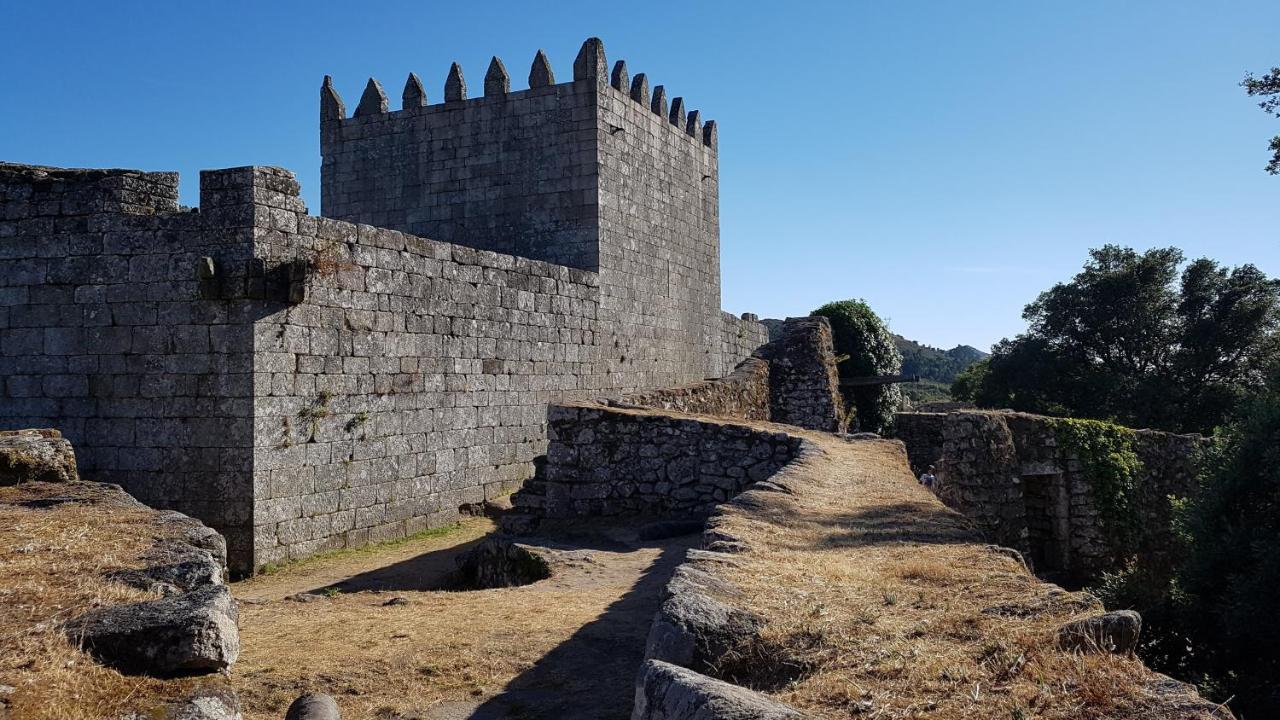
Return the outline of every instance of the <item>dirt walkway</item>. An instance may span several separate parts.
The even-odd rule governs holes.
[[[504,718],[576,718],[600,720],[629,718],[635,674],[662,587],[697,536],[644,543],[628,543],[599,537],[555,546],[561,552],[550,579],[519,588],[458,592],[444,590],[457,558],[477,543],[492,527],[489,520],[474,519],[447,535],[309,561],[235,585],[233,590],[241,600],[242,655],[231,678],[250,720],[278,720],[293,697],[310,690],[329,692],[338,699],[345,717],[385,720],[486,720]],[[300,592],[317,596],[306,603],[289,598]]]

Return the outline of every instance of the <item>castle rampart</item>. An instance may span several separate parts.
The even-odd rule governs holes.
[[[239,572],[322,550],[396,537],[453,519],[459,505],[494,496],[532,476],[534,459],[546,451],[546,404],[687,384],[727,373],[765,341],[764,326],[720,311],[714,125],[652,111],[642,75],[627,87],[625,66],[606,74],[602,43],[590,39],[575,62],[574,81],[557,84],[544,54],[534,60],[529,90],[512,92],[501,61],[491,64],[483,97],[468,100],[461,67],[451,68],[442,105],[430,105],[421,81],[411,74],[394,113],[379,82],[370,81],[352,118],[326,78],[321,94],[324,202],[340,219],[309,216],[291,172],[252,166],[201,173],[199,210],[179,209],[175,174],[0,166],[0,427],[58,426],[77,447],[85,477],[119,483],[147,503],[196,515],[227,535],[231,563]],[[414,228],[455,242],[410,235]]]

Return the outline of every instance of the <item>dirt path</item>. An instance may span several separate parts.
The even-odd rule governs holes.
[[[638,544],[598,538],[554,546],[562,552],[550,579],[519,588],[459,592],[443,590],[458,557],[477,543],[493,527],[488,520],[474,519],[446,535],[310,561],[238,584],[232,589],[241,600],[241,636],[243,652],[231,678],[249,720],[278,720],[294,697],[311,689],[335,695],[345,717],[387,720],[486,720],[504,718],[576,718],[600,720],[629,718],[634,678],[662,587],[697,536]],[[318,595],[307,603],[288,598],[300,592]]]

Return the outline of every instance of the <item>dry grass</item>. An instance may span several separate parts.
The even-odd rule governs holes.
[[[794,469],[809,490],[800,498],[775,494],[770,512],[732,516],[725,527],[753,547],[739,566],[725,571],[744,592],[743,602],[770,620],[757,646],[743,648],[744,662],[730,662],[727,672],[799,708],[827,718],[1025,719],[1159,718],[1145,689],[1155,676],[1132,657],[1064,653],[1054,647],[1054,631],[1063,622],[1099,608],[1090,596],[1064,593],[1030,576],[1017,562],[985,547],[959,516],[947,510],[911,478],[900,445],[888,442],[850,443],[814,436],[828,453],[822,461]]]
[[[590,562],[556,566],[552,578],[523,587],[463,592],[413,589],[434,584],[431,575],[449,572],[458,553],[493,527],[489,520],[468,519],[452,532],[365,551],[308,560],[233,586],[236,597],[255,599],[241,605],[242,654],[232,674],[247,720],[278,720],[291,701],[305,691],[324,691],[337,697],[344,717],[388,720],[431,717],[431,708],[442,703],[482,703],[503,692],[527,690],[529,708],[586,697],[582,706],[596,708],[602,717],[627,717],[632,683],[654,607],[620,613],[619,602],[634,594],[638,580],[651,568],[661,551],[654,547],[619,553],[593,549]],[[294,593],[321,589],[355,577],[368,585],[370,573],[384,590],[334,593],[304,604],[286,598]],[[393,597],[405,598],[407,605],[383,605]]]
[[[103,496],[100,488],[88,483],[58,484],[34,483],[0,488],[0,602],[0,683],[16,687],[8,700],[11,717],[26,720],[98,720],[117,716],[130,709],[148,709],[186,693],[201,680],[164,681],[123,675],[101,665],[69,643],[59,629],[60,623],[96,607],[152,597],[107,578],[110,571],[141,567],[140,558],[154,543],[160,527],[151,521],[152,512],[91,502]],[[58,504],[56,510],[39,508],[39,502],[70,495],[91,501]]]

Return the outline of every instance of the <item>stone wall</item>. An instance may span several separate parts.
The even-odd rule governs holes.
[[[258,564],[332,548],[397,537],[456,519],[459,506],[509,491],[533,473],[532,460],[545,451],[546,403],[602,390],[610,384],[598,363],[597,333],[598,283],[595,273],[419,238],[395,231],[307,216],[292,192],[258,200],[269,204],[284,229],[258,234],[255,254],[271,268],[304,258],[303,294],[268,306],[255,327],[258,396],[254,440],[257,489],[256,554]]]
[[[253,495],[251,446],[253,401],[252,310],[231,299],[198,300],[197,259],[210,256],[231,275],[242,274],[253,247],[240,236],[249,231],[255,215],[237,218],[213,208],[201,213],[178,211],[177,174],[111,170],[69,170],[0,164],[0,413],[0,428],[55,427],[77,447],[80,472],[91,479],[117,483],[148,505],[176,509],[204,520],[224,532],[234,555],[246,556],[252,544]]]
[[[749,484],[768,478],[800,452],[801,439],[786,434],[724,422],[666,415],[584,403],[553,405],[548,412],[550,443],[547,453],[541,502],[523,504],[526,508],[539,504],[536,513],[545,518],[624,515],[631,516],[705,516],[715,505],[738,494]]]
[[[0,367],[4,377],[0,427],[57,426],[79,449],[85,477],[120,483],[146,503],[196,515],[227,535],[232,565],[239,572],[322,550],[394,537],[453,519],[459,506],[510,489],[533,473],[533,460],[545,452],[547,402],[603,396],[702,379],[708,353],[676,356],[665,370],[623,372],[613,355],[630,349],[613,338],[626,334],[601,307],[599,274],[309,215],[290,172],[254,167],[202,172],[199,212],[176,209],[176,175],[121,171],[73,171],[5,166],[0,179]]]
[[[720,370],[714,376],[723,376],[731,372],[741,359],[752,355],[759,348],[770,341],[768,330],[753,313],[745,313],[740,317],[722,311],[721,316],[719,359]]]
[[[839,388],[830,324],[826,318],[810,316],[786,319],[780,338],[766,345],[761,354],[770,362],[770,389],[771,419],[776,422],[812,429],[839,432],[844,430],[843,405]]]
[[[1124,524],[1137,532],[1122,543],[1108,519],[1082,459],[1060,444],[1054,418],[1011,412],[962,411],[947,413],[899,413],[895,432],[905,443],[916,474],[932,463],[937,467],[937,493],[946,503],[976,521],[993,542],[1019,549],[1035,565],[1037,572],[1070,583],[1089,582],[1136,552],[1148,557],[1160,556],[1171,547],[1172,525],[1170,495],[1189,497],[1196,491],[1196,458],[1205,441],[1199,436],[1140,430],[1133,434],[1133,450],[1143,466],[1134,493],[1127,501],[1132,515]]]
[[[745,359],[729,376],[686,386],[623,395],[622,403],[648,408],[678,411],[688,413],[751,420],[769,420],[771,415],[770,400],[770,364],[758,356]]]
[[[407,85],[403,110],[389,113],[382,88],[372,82],[351,119],[327,79],[321,93],[324,210],[346,219],[388,225],[389,229],[308,215],[292,174],[276,168],[251,167],[203,172],[198,211],[177,208],[177,174],[117,170],[78,171],[0,164],[0,428],[56,426],[79,448],[85,476],[119,483],[146,503],[194,514],[227,535],[232,566],[240,572],[321,550],[399,536],[455,517],[458,505],[493,495],[533,474],[533,461],[545,451],[547,403],[697,383],[729,373],[765,340],[764,326],[720,311],[716,130],[637,78],[634,94],[624,66],[607,76],[602,44],[585,43],[569,82],[556,84],[545,67],[535,67],[529,91],[512,92],[499,71],[487,78],[485,97],[469,100],[455,81],[444,104],[429,105],[417,79]],[[424,239],[404,231],[428,232],[458,244]],[[755,398],[738,399],[738,409],[759,405]]]
[[[924,473],[930,465],[939,465],[942,459],[943,427],[947,417],[946,413],[924,412],[904,412],[896,414],[892,436],[904,442],[912,471],[917,478]]]
[[[450,82],[443,103],[430,104],[415,76],[410,78],[400,110],[391,110],[381,86],[371,80],[353,117],[347,118],[345,107],[327,78],[321,92],[322,215],[404,231],[468,246],[552,262],[599,273],[602,361],[613,389],[673,386],[725,375],[765,340],[765,329],[753,321],[726,319],[720,308],[717,134],[713,122],[704,126],[699,113],[686,113],[682,98],[670,100],[639,75],[633,84],[623,63],[610,75],[600,40],[584,43],[567,82],[557,83],[544,55],[536,58],[527,89],[514,91],[502,64],[491,66],[482,97],[468,98],[464,83]]]
[[[380,112],[356,110],[355,117],[327,116],[322,106],[321,131],[322,179],[321,212],[323,216],[389,228],[453,243],[595,271],[599,265],[598,239],[597,95],[594,81],[572,82],[495,95],[422,105],[416,97],[402,102],[402,109],[387,112],[383,96]],[[336,97],[328,83],[322,91],[322,105]]]

